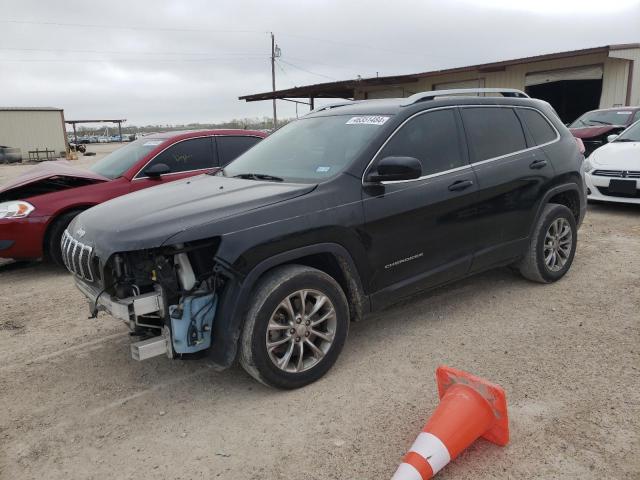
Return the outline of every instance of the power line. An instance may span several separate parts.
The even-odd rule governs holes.
[[[0,50],[26,52],[41,52],[64,53],[93,53],[116,54],[158,55],[210,55],[215,52],[152,52],[130,51],[92,50],[94,49],[56,49],[34,48],[1,47],[0,47]],[[233,56],[257,56],[264,57],[264,54],[242,53],[231,52],[233,53],[217,53],[218,55]]]
[[[427,54],[411,52],[404,50],[401,51],[382,48],[370,45],[344,42],[325,38],[321,38],[285,32],[279,34],[281,35],[305,39],[321,43],[328,43],[340,46],[351,48],[365,49],[375,51],[407,56],[419,57],[424,60],[428,58],[437,58],[450,60],[453,59],[461,59],[464,57],[454,56],[449,54],[445,55],[433,55],[431,51]]]
[[[160,63],[196,63],[228,61],[249,60],[263,60],[268,57],[264,55],[260,57],[229,57],[186,59],[164,59],[144,58],[136,59],[132,58],[122,59],[116,58],[94,59],[93,58],[87,59],[0,59],[4,63],[85,63],[89,62],[96,63],[108,63],[131,62],[141,63],[145,62]]]
[[[334,77],[331,77],[326,75],[311,71],[299,66],[281,59],[280,60],[281,62],[286,64],[297,69],[307,73],[332,80],[338,80]]]
[[[239,33],[262,34],[267,34],[270,32],[255,30],[235,30],[231,29],[225,30],[216,30],[201,28],[187,28],[165,27],[152,27],[144,25],[115,25],[97,24],[81,23],[59,22],[38,21],[18,20],[0,20],[1,23],[29,25],[52,26],[74,27],[87,28],[118,29],[139,30],[162,31],[197,32],[208,33]]]

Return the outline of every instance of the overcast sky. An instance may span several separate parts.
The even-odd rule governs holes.
[[[0,79],[0,106],[55,106],[64,108],[66,119],[106,117],[127,118],[129,124],[172,124],[215,121],[271,115],[271,102],[240,102],[237,96],[271,90],[269,31],[273,31],[283,54],[276,69],[278,88],[369,76],[403,74],[611,44],[640,42],[640,0],[513,0],[299,1],[111,0],[106,2],[79,0],[53,1],[37,0],[0,0],[0,57],[2,64]],[[279,101],[279,117],[295,116],[294,105]]]

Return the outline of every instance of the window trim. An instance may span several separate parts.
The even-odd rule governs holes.
[[[241,136],[243,135],[236,135],[223,134],[219,135],[204,135],[185,138],[177,141],[168,145],[146,162],[137,172],[133,177],[131,181],[151,178],[147,176],[139,176],[146,167],[154,160],[168,149],[176,145],[185,141],[202,138],[209,138],[215,141],[215,137],[236,136]],[[188,170],[177,172],[172,172],[159,176],[162,178],[166,176],[203,171],[211,170],[220,167],[214,166],[213,167]],[[244,136],[258,138],[262,140],[263,138],[256,135],[244,135]],[[214,147],[215,154],[218,155],[217,144]]]
[[[363,186],[367,185],[365,178],[376,158],[380,153],[403,126],[417,116],[441,110],[452,110],[456,117],[460,114],[455,110],[459,107],[457,106],[447,106],[428,109],[417,112],[406,119],[392,132],[382,145],[375,153],[372,159],[364,170],[361,181]],[[405,180],[383,181],[378,183],[383,185],[402,183],[419,181],[440,176],[445,174],[463,170],[467,168],[472,168],[466,150],[466,146],[461,144],[461,153],[467,164],[462,166],[436,173],[425,175],[415,179]],[[458,142],[463,141],[466,145],[466,140],[464,137],[464,132],[460,130],[460,119],[456,118],[455,122],[458,129]]]
[[[432,174],[409,180],[383,181],[379,183],[383,185],[401,183],[415,182],[458,171],[475,166],[495,161],[536,149],[558,142],[561,136],[557,128],[540,109],[530,106],[508,105],[466,105],[459,105],[440,107],[424,110],[417,112],[406,119],[392,132],[382,145],[375,153],[365,169],[362,176],[361,181],[363,187],[370,184],[364,180],[376,158],[382,150],[398,131],[408,122],[417,116],[430,112],[447,109],[478,108],[508,108],[512,109],[519,108],[534,110],[541,114],[546,121],[551,125],[556,134],[556,138],[551,141],[514,152],[476,162],[470,162],[468,165]],[[462,131],[463,135],[467,149],[469,148],[466,132]],[[526,140],[526,133],[523,125],[521,126]],[[520,119],[515,110],[516,118]]]
[[[505,158],[523,153],[549,145],[560,140],[561,136],[558,130],[542,111],[534,107],[507,105],[465,105],[460,108],[475,108],[479,107],[488,108],[505,108],[518,109],[516,108],[530,109],[536,111],[541,114],[546,121],[550,124],[556,134],[556,138],[548,142],[530,147],[503,155],[471,163],[472,166],[479,165],[503,159]],[[526,140],[528,132],[520,119],[520,118],[515,110],[513,111],[521,125]],[[532,138],[534,142],[536,141]]]

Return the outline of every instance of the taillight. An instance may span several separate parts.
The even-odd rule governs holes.
[[[574,137],[578,147],[581,154],[584,154],[586,150],[583,142],[580,138]]]

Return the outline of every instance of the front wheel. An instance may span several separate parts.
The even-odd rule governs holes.
[[[565,275],[571,266],[575,253],[577,241],[577,224],[572,212],[566,206],[557,204],[547,204],[544,209],[535,227],[527,253],[518,265],[520,273],[527,279],[542,283],[549,283],[557,281]]]
[[[346,297],[340,286],[332,277],[317,269],[299,265],[285,265],[268,272],[260,281],[254,290],[244,326],[240,356],[240,363],[247,372],[259,381],[269,386],[286,389],[299,388],[315,381],[324,375],[334,364],[345,342],[349,324],[349,312]]]
[[[65,267],[62,256],[61,243],[63,233],[71,222],[81,211],[72,211],[63,214],[54,220],[54,222],[48,230],[45,242],[45,252],[48,259],[54,262],[57,266]]]

